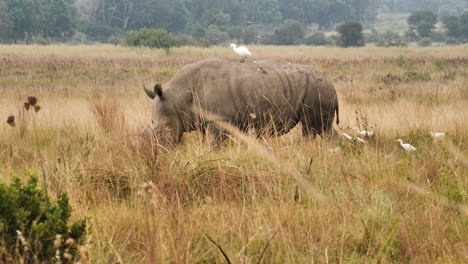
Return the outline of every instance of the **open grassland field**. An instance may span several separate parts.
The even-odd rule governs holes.
[[[181,144],[173,149],[166,149],[140,141],[137,136],[142,126],[150,122],[152,103],[143,92],[143,84],[150,86],[157,82],[166,82],[184,65],[206,58],[220,57],[238,60],[229,48],[180,48],[171,50],[169,56],[159,50],[103,46],[0,46],[0,180],[9,183],[12,175],[33,171],[38,173],[41,183],[54,198],[63,191],[69,194],[73,208],[73,220],[89,216],[88,256],[92,263],[226,263],[221,253],[208,237],[217,243],[235,263],[285,263],[468,263],[468,212],[467,205],[468,177],[468,47],[414,48],[363,48],[355,49],[296,47],[250,47],[255,59],[277,58],[296,63],[312,65],[322,71],[337,89],[340,102],[340,127],[334,126],[338,131],[354,135],[353,127],[374,131],[377,135],[364,145],[343,139],[302,139],[298,127],[283,137],[244,140],[234,135],[220,147],[210,147],[198,132],[185,134]],[[35,95],[41,108],[39,112],[25,111],[22,105],[28,95]],[[406,153],[395,141],[398,137],[418,148],[416,153]],[[448,132],[446,138],[434,141],[428,131]],[[10,127],[5,121],[10,114],[16,115],[16,127]]]

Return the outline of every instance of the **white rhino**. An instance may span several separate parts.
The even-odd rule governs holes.
[[[210,125],[210,121],[196,113],[193,109],[197,108],[215,115],[245,132],[253,128],[260,135],[264,133],[280,135],[286,133],[301,121],[303,136],[331,133],[337,134],[332,126],[336,112],[337,116],[336,123],[339,124],[337,95],[333,86],[321,73],[311,66],[301,65],[275,60],[267,60],[242,63],[218,59],[209,59],[184,66],[167,84],[163,91],[161,84],[156,84],[153,90],[145,89],[146,94],[154,100],[153,113],[153,121],[158,131],[166,136],[174,143],[178,143],[181,139],[183,133],[198,129],[205,133],[212,133],[215,138],[223,138],[224,132],[214,126]]]

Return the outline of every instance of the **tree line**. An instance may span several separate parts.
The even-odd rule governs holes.
[[[337,24],[349,21],[355,21],[365,24],[374,21],[379,11],[392,12],[407,12],[413,10],[430,8],[433,12],[442,12],[446,15],[460,15],[466,6],[465,0],[349,0],[0,0],[0,42],[15,42],[19,41],[29,43],[36,39],[72,40],[80,42],[87,38],[99,41],[117,42],[116,37],[122,37],[126,32],[147,28],[163,29],[175,35],[182,35],[182,40],[189,42],[197,41],[209,44],[217,44],[232,39],[242,40],[247,43],[260,42],[267,44],[297,44],[296,35],[301,35],[305,27],[315,24],[320,31],[333,30]],[[448,8],[446,2],[452,3],[448,6],[460,8]],[[257,39],[260,32],[263,39]]]

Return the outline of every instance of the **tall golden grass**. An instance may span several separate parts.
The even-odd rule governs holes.
[[[91,216],[89,259],[94,263],[224,263],[225,259],[211,239],[222,248],[232,263],[461,263],[468,261],[467,191],[468,87],[468,64],[467,47],[398,48],[375,48],[251,47],[255,59],[275,58],[317,66],[337,88],[340,101],[340,132],[353,133],[354,126],[375,131],[377,136],[366,144],[356,144],[343,139],[302,139],[298,128],[284,136],[256,140],[240,133],[226,124],[219,124],[232,131],[233,136],[217,149],[209,146],[198,132],[186,133],[180,145],[172,149],[162,149],[156,142],[138,137],[143,126],[151,121],[151,102],[143,92],[142,85],[168,81],[185,64],[209,57],[237,59],[228,48],[176,48],[167,57],[164,51],[140,48],[101,46],[0,46],[0,173],[2,181],[9,181],[11,175],[36,170],[52,195],[67,191],[75,209],[73,217]],[[22,102],[31,94],[37,97],[42,108],[37,114],[23,110]],[[418,148],[417,153],[405,153],[395,141],[398,137]],[[448,132],[444,139],[435,141],[429,137],[429,131]],[[9,114],[18,115],[17,126],[11,128],[5,121]]]

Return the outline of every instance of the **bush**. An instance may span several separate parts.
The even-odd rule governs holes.
[[[242,39],[245,44],[253,44],[257,43],[258,39],[258,33],[254,27],[250,26],[242,30]]]
[[[67,223],[71,214],[72,209],[66,194],[62,194],[54,206],[48,197],[46,189],[38,189],[38,177],[34,174],[27,174],[28,182],[24,185],[18,177],[14,177],[11,185],[0,184],[0,235],[2,239],[0,243],[0,259],[16,263],[42,263],[57,262],[58,258],[64,263],[70,263],[78,258],[77,249],[77,245],[81,244],[86,228],[86,224],[85,220],[78,221],[69,226]],[[64,258],[65,252],[71,255],[72,259]]]
[[[228,33],[220,30],[217,26],[213,25],[211,25],[207,28],[206,33],[206,38],[210,43],[214,45],[219,44],[225,43],[229,41],[230,39]]]
[[[175,37],[175,39],[176,45],[180,47],[181,46],[202,46],[199,40],[189,35],[179,35]]]
[[[81,32],[76,32],[71,38],[71,42],[74,44],[86,44],[87,42],[87,37],[85,33]]]
[[[421,38],[418,42],[418,46],[423,47],[427,47],[432,45],[432,39],[430,38]]]
[[[102,24],[93,22],[86,20],[82,20],[78,22],[77,27],[77,31],[85,33],[88,37],[89,38],[96,39],[102,41],[103,41],[109,38],[109,37],[122,34],[122,30],[121,29]]]
[[[125,43],[130,46],[142,46],[154,48],[161,48],[166,50],[166,53],[169,53],[170,48],[176,45],[175,39],[171,37],[167,31],[163,29],[150,29],[144,28],[137,31],[129,31],[125,36]]]
[[[301,43],[303,39],[304,35],[304,31],[302,26],[300,22],[293,20],[285,20],[281,26],[277,29],[276,29],[274,33],[273,44],[284,45],[292,45]]]
[[[450,45],[454,45],[458,44],[458,40],[456,38],[452,37],[447,37],[445,41],[445,43]]]
[[[121,44],[122,40],[122,39],[116,36],[111,36],[113,37],[108,38],[107,42],[116,46],[120,44]]]
[[[318,32],[311,35],[306,36],[304,39],[304,44],[308,45],[317,46],[321,46],[330,44],[330,42],[327,38],[324,33],[320,32]]]
[[[49,42],[49,41],[42,37],[38,36],[39,37],[33,37],[33,42],[38,45],[43,45],[43,46],[51,44]]]
[[[351,21],[342,24],[337,27],[337,30],[339,34],[339,39],[338,44],[343,47],[357,47],[364,46],[364,37],[362,31],[363,31],[363,27],[361,23],[359,22]]]

